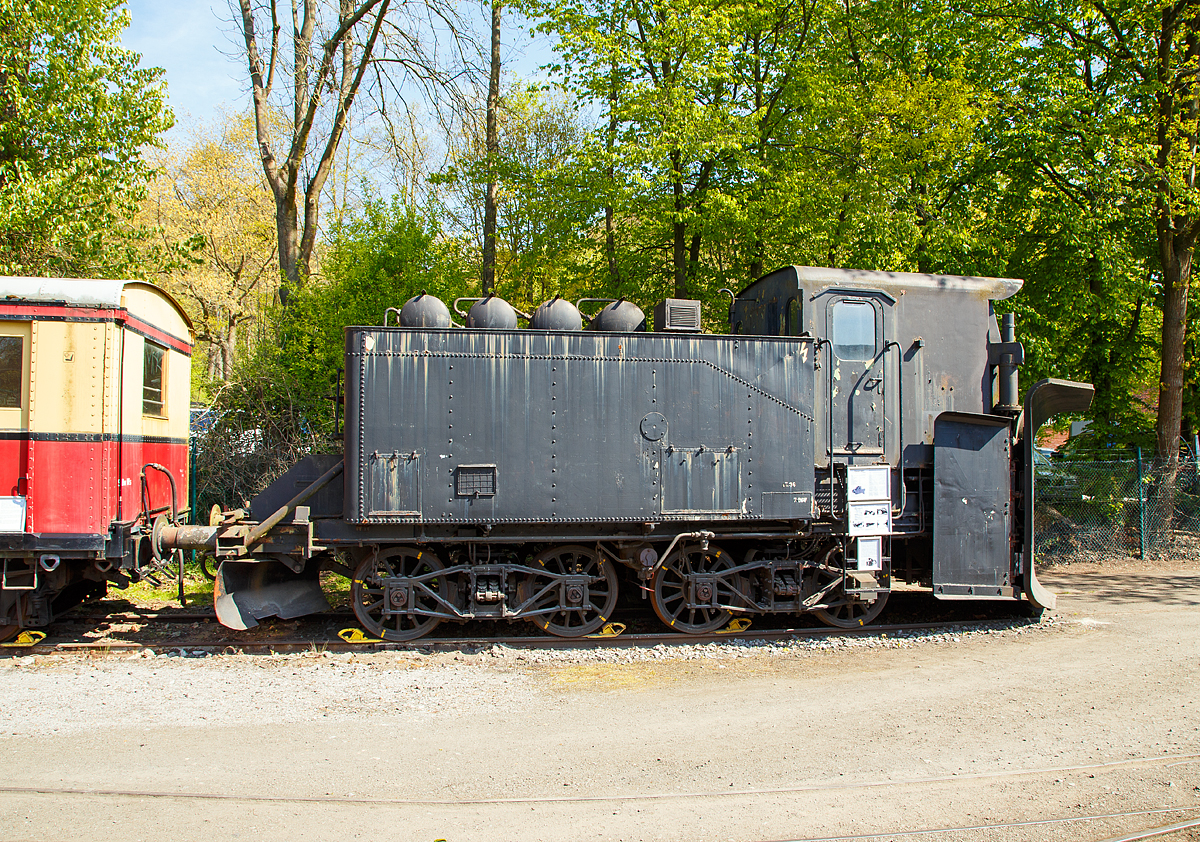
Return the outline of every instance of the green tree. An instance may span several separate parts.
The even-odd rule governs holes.
[[[1026,71],[1015,77],[1004,106],[1007,128],[994,137],[994,149],[1007,179],[991,213],[993,229],[1007,241],[1006,273],[1027,279],[1023,295],[1006,304],[1019,313],[1021,337],[1027,351],[1027,378],[1054,376],[1091,381],[1098,390],[1090,412],[1098,438],[1108,444],[1131,443],[1153,446],[1152,419],[1141,396],[1155,380],[1161,331],[1161,298],[1155,287],[1159,269],[1153,239],[1154,195],[1145,183],[1146,173],[1133,159],[1107,78],[1053,72],[1041,62],[1053,59],[1052,51],[1027,49],[1016,65]]]
[[[187,255],[163,275],[163,282],[181,300],[192,319],[199,345],[193,365],[193,380],[219,385],[232,377],[239,359],[259,339],[265,307],[274,299],[279,280],[273,204],[262,173],[252,120],[248,115],[224,117],[215,126],[198,128],[180,155],[165,156],[144,205],[142,218],[156,230],[164,253],[183,252]]]
[[[589,153],[593,191],[604,198],[606,248],[610,279],[626,274],[649,280],[666,274],[670,281],[655,288],[705,298],[721,286],[739,286],[782,263],[796,262],[914,270],[966,271],[985,255],[994,271],[999,256],[981,248],[980,188],[997,177],[986,139],[998,108],[987,83],[988,63],[994,61],[993,27],[973,18],[964,19],[948,3],[889,0],[867,4],[839,4],[823,1],[733,3],[564,0],[535,6],[545,18],[541,28],[559,35],[563,77],[581,102],[603,108],[608,124],[597,128]]]
[[[330,399],[336,373],[344,364],[344,326],[381,324],[387,307],[397,307],[422,290],[450,300],[478,278],[477,267],[459,258],[456,241],[441,238],[431,223],[402,202],[372,199],[333,226],[321,263],[322,272],[294,292],[288,307],[277,306],[264,316],[275,341],[259,343],[246,358],[238,362],[234,377],[214,394],[214,426],[202,433],[202,447],[207,455],[200,467],[200,483],[209,495],[223,502],[250,498],[304,455],[332,448],[335,411]]]
[[[1200,133],[1200,5],[1193,0],[1123,0],[1116,2],[1069,0],[1029,0],[993,10],[994,15],[1016,20],[1032,60],[1027,79],[1034,92],[1045,94],[1037,106],[1073,117],[1065,127],[1088,135],[1078,143],[1086,153],[1079,161],[1090,175],[1102,170],[1121,180],[1119,215],[1142,215],[1141,226],[1130,232],[1133,252],[1147,247],[1153,256],[1147,281],[1159,286],[1158,302],[1162,313],[1156,434],[1158,454],[1176,460],[1182,420],[1189,291],[1196,239],[1200,231],[1200,195],[1196,181],[1197,147]],[[1072,102],[1084,105],[1078,116],[1070,114]]]
[[[542,29],[557,35],[566,81],[581,100],[604,104],[613,120],[599,159],[609,158],[621,178],[604,193],[622,195],[624,217],[642,228],[635,249],[643,259],[634,272],[642,277],[664,276],[676,296],[687,297],[699,271],[704,217],[711,205],[714,176],[720,163],[741,143],[740,127],[733,115],[733,58],[737,35],[734,25],[740,5],[702,0],[620,0],[559,0],[534,7],[545,20]]]
[[[587,236],[599,205],[591,192],[594,183],[579,150],[587,136],[574,104],[560,92],[508,89],[498,100],[495,150],[489,153],[485,139],[468,125],[451,141],[450,164],[434,177],[442,213],[453,233],[486,254],[486,236],[480,241],[480,231],[486,232],[486,191],[495,189],[494,291],[521,308],[532,307],[554,294],[572,294],[578,285],[596,289],[586,283],[595,251]]]
[[[143,154],[173,122],[165,103],[161,69],[139,68],[140,55],[118,46],[120,34],[129,22],[122,0],[54,0],[32,3],[21,0],[0,0],[0,270],[6,273],[116,276],[136,272],[139,261],[135,231],[131,224],[152,171]]]

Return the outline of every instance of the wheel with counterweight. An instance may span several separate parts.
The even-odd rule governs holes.
[[[733,612],[727,607],[742,602],[738,597],[738,591],[743,589],[740,576],[721,575],[737,566],[732,557],[725,551],[713,546],[705,550],[693,545],[679,547],[666,557],[652,579],[652,599],[654,610],[661,620],[676,631],[694,634],[701,634],[715,631],[728,623]]]
[[[404,547],[394,547],[367,555],[355,570],[352,587],[352,601],[354,613],[365,630],[377,637],[391,641],[413,640],[428,634],[450,610],[452,581],[443,571],[446,565],[431,551]]]
[[[523,615],[533,612],[528,619],[546,632],[563,637],[578,637],[594,633],[611,617],[617,603],[618,581],[615,564],[593,549],[580,545],[565,545],[548,549],[538,554],[534,560],[537,565],[520,584],[519,597]]]
[[[821,622],[832,627],[846,629],[859,628],[876,620],[885,608],[890,593],[886,590],[876,593],[874,601],[868,602],[853,594],[846,594],[844,587],[847,580],[844,553],[840,547],[834,547],[828,551],[819,566],[815,568],[816,591],[825,590],[826,594],[820,602],[826,607],[816,609],[812,612]]]

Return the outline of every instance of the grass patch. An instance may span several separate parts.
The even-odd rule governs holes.
[[[137,607],[145,609],[178,606],[178,583],[174,576],[166,573],[154,576],[158,581],[157,585],[147,580],[132,584],[124,591],[110,584],[108,600],[124,600]],[[188,607],[210,607],[213,603],[214,582],[204,575],[199,560],[195,563],[187,562],[184,567],[184,593]],[[345,577],[331,570],[322,570],[318,580],[332,608],[348,608],[350,600],[351,581]],[[207,569],[215,574],[216,565],[210,559]]]
[[[322,590],[333,608],[343,607],[349,609],[350,604],[351,580],[340,574],[330,570],[323,570],[319,575],[319,580]]]
[[[160,608],[171,604],[178,605],[178,583],[174,576],[166,574],[159,574],[154,577],[159,581],[157,585],[147,580],[132,584],[123,590],[110,585],[109,598],[123,599],[140,608]],[[211,606],[213,601],[213,582],[203,574],[199,561],[194,564],[185,562],[184,571],[184,594],[188,605]]]

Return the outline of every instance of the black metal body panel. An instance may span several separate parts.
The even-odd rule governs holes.
[[[1011,596],[1012,530],[1011,430],[1009,420],[1001,417],[960,413],[943,413],[935,421],[933,565],[934,595],[957,598]]]
[[[252,500],[250,506],[250,519],[261,523],[319,478],[342,459],[342,454],[308,455],[295,464]],[[310,518],[322,518],[341,517],[343,509],[343,482],[335,481],[329,483],[304,503],[310,510]]]
[[[102,553],[106,549],[107,536],[102,534],[51,534],[29,533],[0,533],[0,551],[7,553],[29,554],[54,553],[92,555]]]
[[[345,520],[357,524],[575,524],[707,521],[803,520],[813,518],[814,456],[814,351],[811,339],[629,333],[450,330],[347,327]]]

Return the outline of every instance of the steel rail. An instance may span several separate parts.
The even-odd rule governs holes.
[[[861,834],[776,840],[779,842],[863,842],[880,839],[893,839],[899,837],[928,836],[1033,827],[1155,815],[1167,813],[1192,813],[1200,811],[1200,807],[1190,806],[1173,807],[1102,814],[972,825],[870,833]],[[1148,831],[1107,838],[1101,842],[1132,842],[1200,825],[1200,818]]]
[[[1101,841],[1104,842],[1136,842],[1140,840],[1166,835],[1178,831],[1200,826],[1200,819],[1193,819],[1185,821],[1113,837]]]

